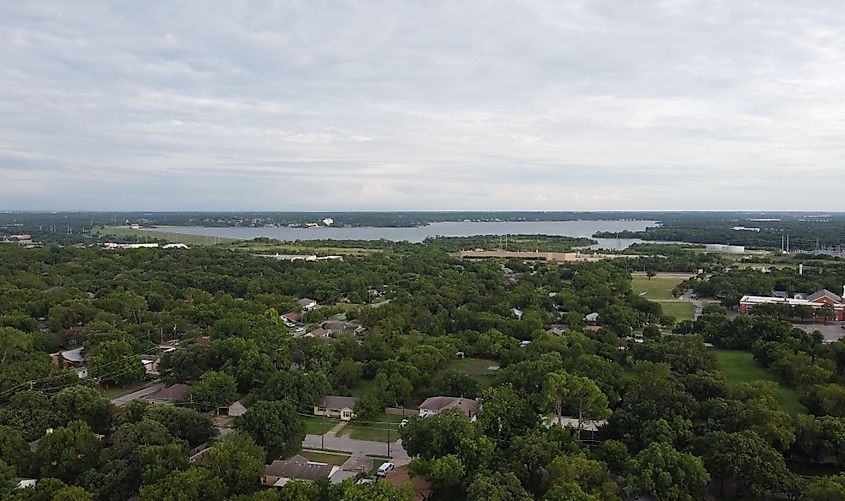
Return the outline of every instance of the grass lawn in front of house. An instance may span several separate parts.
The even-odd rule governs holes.
[[[392,442],[399,439],[398,431],[400,422],[407,417],[386,414],[382,414],[375,419],[372,423],[369,422],[363,423],[352,420],[339,433],[340,436],[346,436],[352,439],[385,442],[388,440],[388,429],[389,431],[389,441]]]
[[[320,435],[324,434],[333,428],[340,421],[320,416],[309,416],[303,418],[307,435],[308,434]]]

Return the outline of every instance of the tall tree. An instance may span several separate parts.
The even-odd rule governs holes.
[[[607,397],[591,379],[584,376],[573,375],[565,371],[558,371],[548,375],[545,386],[545,394],[558,419],[558,424],[562,426],[564,411],[572,411],[578,419],[577,431],[583,430],[583,423],[585,419],[599,419],[607,417],[610,413]]]
[[[267,455],[267,459],[271,461],[280,457],[285,454],[294,452],[300,448],[305,436],[305,429],[302,419],[297,413],[294,405],[286,401],[258,401],[248,409],[246,413],[235,420],[235,428],[245,432],[254,439],[256,443],[265,448]]]

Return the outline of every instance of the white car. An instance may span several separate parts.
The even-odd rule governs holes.
[[[376,473],[377,476],[382,477],[386,476],[387,474],[395,468],[394,464],[390,462],[386,462],[379,466],[379,467]]]

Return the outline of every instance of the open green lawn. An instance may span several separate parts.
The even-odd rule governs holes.
[[[473,358],[464,358],[462,359],[456,359],[449,362],[448,368],[474,377],[478,380],[483,389],[489,387],[496,373],[488,370],[489,366],[498,366],[499,362],[491,359]]]
[[[694,320],[694,306],[691,302],[671,301],[658,301],[664,314],[674,317],[677,321],[690,320]]]
[[[125,227],[106,227],[95,229],[95,233],[102,235],[127,236],[133,236],[140,237],[141,243],[146,236],[150,241],[161,240],[188,244],[191,245],[210,245],[220,243],[234,242],[239,240],[222,237],[214,237],[182,234],[175,231],[156,231],[145,229],[133,229]],[[178,230],[177,226],[172,228]]]
[[[632,290],[635,295],[641,295],[647,299],[651,300],[672,299],[672,289],[685,280],[681,277],[675,277],[655,276],[649,280],[647,276],[635,275],[632,280]]]
[[[775,398],[783,410],[793,415],[807,412],[806,408],[800,403],[797,393],[792,389],[784,385],[753,359],[753,355],[749,352],[728,350],[714,350],[717,360],[717,365],[726,375],[728,384],[749,383],[756,381],[771,381],[778,385]]]
[[[312,416],[308,417],[303,417],[307,434],[312,434],[321,435],[326,433],[338,423],[338,420],[334,420],[320,416]]]
[[[344,429],[339,432],[340,436],[347,436],[353,439],[385,442],[388,438],[388,429],[390,430],[389,435],[391,443],[399,438],[398,431],[400,422],[405,418],[402,416],[383,414],[375,419],[373,423],[360,423],[353,420]]]
[[[114,385],[107,388],[100,387],[99,390],[103,398],[112,399],[128,394],[143,388],[145,383],[137,383],[126,385],[127,386]]]
[[[347,460],[350,458],[350,455],[344,454],[329,453],[310,450],[303,450],[298,453],[311,461],[340,466]]]

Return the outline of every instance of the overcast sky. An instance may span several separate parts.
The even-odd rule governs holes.
[[[845,197],[845,4],[840,0],[692,0],[346,1],[27,1],[0,2],[0,209],[226,210],[625,209],[751,209],[842,210]]]

